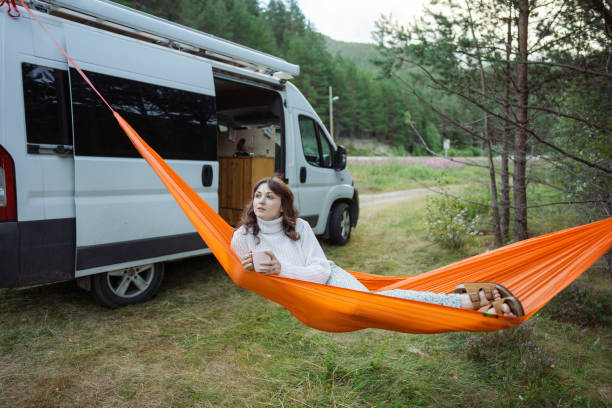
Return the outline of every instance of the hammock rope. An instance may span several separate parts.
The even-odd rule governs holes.
[[[355,331],[369,327],[411,333],[438,333],[452,331],[491,331],[515,327],[528,319],[609,250],[612,245],[612,217],[601,221],[548,234],[516,243],[445,266],[416,276],[390,277],[350,272],[371,290],[407,289],[451,293],[456,284],[473,281],[492,281],[502,284],[512,291],[522,302],[526,315],[521,317],[507,317],[485,314],[475,311],[413,301],[275,276],[265,276],[256,272],[245,270],[230,246],[233,229],[187,184],[165,162],[111,106],[107,103],[117,122],[172,195],[233,282],[239,286],[265,297],[283,306],[302,322],[316,329],[333,332]],[[38,23],[75,68],[79,68],[21,0],[21,4]],[[102,97],[82,71],[77,69],[96,93]]]

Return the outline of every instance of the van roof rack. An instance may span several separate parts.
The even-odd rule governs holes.
[[[106,0],[23,0],[35,10],[59,17],[144,41],[164,46],[250,71],[276,80],[282,83],[291,77],[299,75],[300,69],[298,65],[292,64],[282,59],[182,25]]]

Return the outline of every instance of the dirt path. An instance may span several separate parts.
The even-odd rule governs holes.
[[[360,208],[365,208],[381,204],[403,201],[407,201],[417,199],[433,193],[432,191],[424,188],[418,188],[414,189],[372,194],[362,194],[359,196]]]
[[[486,157],[456,158],[451,158],[447,159],[442,157],[417,157],[413,156],[405,157],[395,157],[361,156],[348,156],[348,164],[361,166],[380,165],[387,165],[392,163],[396,163],[410,165],[421,165],[430,167],[443,169],[452,168],[458,168],[463,166],[467,163],[480,163],[486,160]]]
[[[369,194],[360,194],[359,196],[360,208],[365,208],[382,204],[404,201],[408,201],[424,197],[428,195],[435,194],[435,188],[427,189],[429,188],[416,188],[414,189],[404,190],[381,193]],[[459,185],[449,185],[444,187],[445,190]]]

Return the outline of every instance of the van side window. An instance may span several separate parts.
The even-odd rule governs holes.
[[[333,150],[323,131],[317,123],[312,118],[301,115],[299,117],[299,125],[304,155],[307,162],[313,166],[329,168],[333,168]]]
[[[217,160],[217,120],[214,96],[205,95],[87,71],[88,76],[116,111],[133,126],[145,141],[165,159],[202,160],[213,161]],[[116,122],[113,116],[79,75],[71,67],[70,73],[74,122],[75,146],[75,154],[86,156],[125,157],[141,157]]]
[[[316,166],[320,166],[317,136],[314,120],[300,115],[299,118],[299,125],[302,143],[303,151],[306,161],[311,164]]]
[[[320,140],[321,146],[321,153],[322,167],[331,168],[333,167],[333,152],[332,147],[321,127],[317,125],[317,128]]]
[[[26,125],[27,142],[35,144],[72,145],[72,131],[69,106],[69,96],[68,71],[27,63],[22,63],[22,76]]]

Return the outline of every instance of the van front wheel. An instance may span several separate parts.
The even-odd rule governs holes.
[[[344,245],[349,241],[352,227],[351,213],[349,205],[345,203],[340,203],[334,206],[330,214],[329,231],[330,243],[337,245]]]
[[[110,308],[115,308],[131,304],[142,302],[150,299],[156,294],[160,287],[164,276],[164,267],[163,263],[156,263],[154,264],[143,265],[97,274],[92,277],[92,293],[97,300],[103,305]]]

